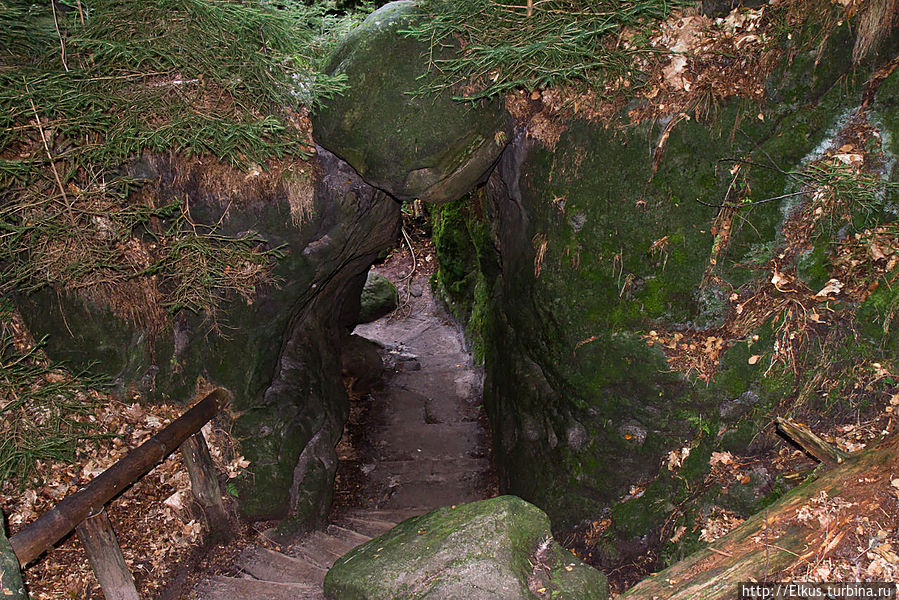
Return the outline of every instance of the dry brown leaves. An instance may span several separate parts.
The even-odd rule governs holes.
[[[193,503],[188,474],[177,452],[140,480],[121,496],[108,505],[107,509],[127,564],[133,573],[141,597],[151,597],[168,583],[172,575],[187,559],[201,540],[204,527],[200,513]],[[185,407],[169,405],[142,406],[136,403],[124,404],[111,402],[96,415],[102,430],[116,436],[99,448],[80,453],[77,464],[41,464],[42,485],[20,491],[5,487],[0,498],[0,505],[9,517],[11,534],[15,533],[100,473],[185,411]],[[78,539],[73,534],[24,571],[25,581],[34,600],[101,598],[102,594]],[[216,467],[232,476],[249,464],[241,457],[226,460],[229,441],[224,433],[208,425],[204,430]]]
[[[175,453],[110,504],[107,508],[127,563],[133,572],[141,597],[150,597],[168,582],[169,576],[182,563],[201,539],[203,527],[200,514],[192,501],[189,478],[179,454]],[[92,431],[96,439],[83,442],[77,451],[74,463],[44,461],[37,464],[37,475],[21,489],[17,481],[5,481],[0,484],[0,507],[7,516],[11,535],[17,533],[43,513],[101,473],[186,411],[186,407],[172,404],[141,404],[137,402],[120,402],[108,396],[96,394],[99,405],[94,413],[85,417],[97,427]],[[24,579],[33,599],[42,600],[101,598],[102,594],[76,536],[71,535],[25,570]],[[203,431],[218,470],[232,477],[249,464],[242,457],[234,457],[232,442],[226,432],[207,424]],[[17,345],[26,348],[33,343],[17,314],[8,326],[14,328]]]
[[[737,9],[725,18],[715,19],[676,12],[660,25],[649,45],[660,53],[639,58],[634,67],[647,73],[646,81],[640,85],[632,73],[608,82],[601,95],[593,91],[582,91],[572,86],[510,93],[506,97],[506,107],[517,121],[526,125],[527,134],[549,148],[553,148],[573,117],[609,125],[634,93],[644,101],[628,113],[632,123],[675,115],[705,117],[718,102],[731,97],[762,99],[764,95],[764,81],[774,64],[775,52],[768,49],[773,36],[769,30],[774,27],[773,15],[787,9],[784,3],[774,3],[756,10]],[[637,32],[625,31],[615,43],[626,49],[630,48]]]

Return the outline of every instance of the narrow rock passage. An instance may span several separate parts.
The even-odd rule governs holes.
[[[196,600],[324,600],[322,585],[326,572],[344,553],[393,527],[397,522],[442,506],[471,502],[496,495],[488,433],[481,405],[481,374],[464,345],[462,335],[450,317],[435,304],[428,282],[428,273],[419,271],[406,278],[412,264],[394,260],[378,271],[395,281],[404,280],[400,287],[401,308],[392,315],[356,328],[355,333],[378,343],[385,368],[383,383],[360,401],[369,403],[363,430],[367,451],[362,464],[364,479],[357,507],[340,510],[335,522],[301,537],[277,551],[266,545],[250,546],[238,555],[226,575],[210,576],[194,589]]]
[[[491,484],[491,463],[488,438],[481,408],[481,375],[464,346],[461,333],[448,315],[435,305],[425,274],[419,274],[399,292],[404,305],[393,315],[356,328],[356,333],[380,344],[386,369],[384,386],[372,393],[366,437],[374,452],[361,467],[368,479],[365,497],[372,509],[407,510],[411,514],[420,514],[441,506],[469,502],[496,495]],[[397,274],[388,266],[386,275],[395,279]]]

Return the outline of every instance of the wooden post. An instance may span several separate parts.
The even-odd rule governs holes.
[[[221,490],[217,478],[209,451],[202,431],[199,431],[184,442],[181,447],[182,456],[190,477],[192,495],[202,508],[210,535],[220,539],[230,537],[231,531],[230,522],[222,498]]]
[[[93,516],[89,517],[77,526],[76,530],[95,574],[101,586],[106,600],[139,600],[139,598],[132,575],[126,564],[105,508]]]
[[[11,547],[6,536],[5,529],[5,517],[0,510],[0,598],[7,600],[28,600],[28,595],[24,588],[18,560]]]

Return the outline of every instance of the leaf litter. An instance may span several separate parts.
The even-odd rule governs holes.
[[[102,390],[90,390],[92,411],[81,416],[89,427],[89,434],[78,438],[73,455],[57,459],[39,458],[23,476],[11,476],[0,481],[0,507],[8,518],[9,535],[14,535],[70,494],[76,491],[184,413],[188,407],[168,403],[144,404],[137,396],[126,402],[116,400]],[[177,451],[106,507],[124,555],[142,597],[152,597],[166,586],[174,572],[188,563],[203,540],[204,527],[201,513],[193,503],[188,473]],[[102,598],[101,592],[77,536],[70,535],[26,569],[23,575],[32,599],[43,600]],[[250,464],[241,456],[236,456],[230,436],[219,426],[209,423],[203,429],[215,466],[223,479],[235,476]],[[17,350],[28,351],[35,345],[17,312],[4,317],[4,330],[12,333]],[[71,373],[55,370],[49,372],[43,385],[54,382],[72,385]],[[7,432],[21,413],[0,412],[0,428]],[[31,360],[49,364],[38,350]],[[11,399],[3,395],[0,405],[9,405]]]

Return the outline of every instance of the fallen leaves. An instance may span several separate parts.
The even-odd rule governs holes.
[[[710,512],[700,523],[700,534],[699,539],[707,543],[711,543],[724,536],[744,522],[744,519],[735,514],[720,507],[715,507]]]
[[[814,498],[808,503],[802,506],[796,515],[797,520],[808,525],[812,525],[816,522],[821,529],[828,529],[837,519],[841,511],[856,505],[854,503],[846,502],[838,497],[831,497],[823,489],[818,496]]]
[[[667,456],[667,465],[670,472],[682,466],[684,461],[690,456],[691,450],[690,448],[686,446],[669,452]]]
[[[843,287],[843,283],[836,279],[830,279],[821,290],[816,293],[815,296],[821,298],[825,298],[831,295],[836,295],[840,293]]]
[[[108,510],[119,538],[126,562],[131,567],[142,595],[150,597],[167,582],[169,574],[200,540],[204,526],[192,513],[189,477],[177,452],[109,505]],[[11,533],[15,533],[83,485],[94,478],[185,411],[185,406],[162,404],[119,403],[108,398],[91,417],[101,439],[95,444],[81,446],[73,463],[43,461],[38,465],[40,484],[19,491],[8,482],[3,484],[0,505],[9,517]],[[95,578],[77,539],[73,538],[48,553],[25,571],[24,576],[33,600],[53,600],[72,597],[100,597]],[[207,427],[207,438],[214,461],[222,469],[224,460],[222,433]],[[226,464],[229,472],[237,472],[250,465],[242,456]]]
[[[724,452],[716,451],[712,453],[709,461],[709,465],[713,467],[716,465],[730,465],[734,464],[734,459],[733,455],[729,452]]]

